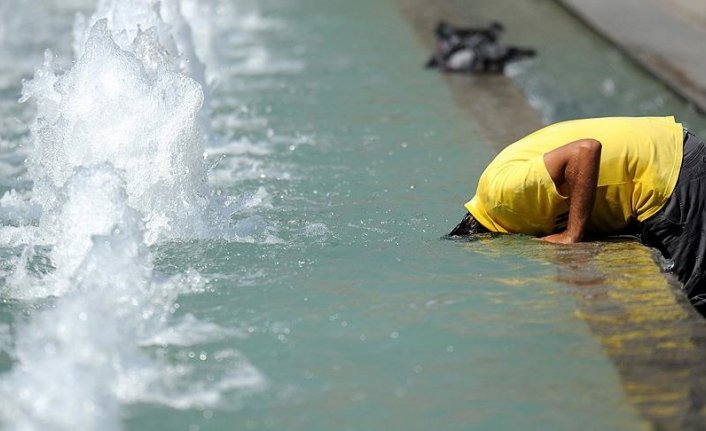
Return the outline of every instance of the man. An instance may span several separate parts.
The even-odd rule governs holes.
[[[637,233],[645,244],[655,247],[674,262],[674,271],[692,302],[703,315],[706,308],[706,147],[702,140],[687,131],[671,117],[617,117],[567,121],[546,127],[512,144],[500,152],[481,175],[475,196],[465,206],[469,213],[449,235],[465,235],[483,232],[519,233],[537,236],[548,242],[566,244],[578,243],[586,236],[605,236],[626,233]]]

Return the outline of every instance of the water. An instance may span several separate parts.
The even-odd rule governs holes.
[[[519,2],[477,0],[476,7],[477,14],[465,18],[482,22],[501,15],[508,27],[507,38],[518,43],[541,47],[541,54],[538,61],[516,65],[509,72],[529,95],[530,103],[539,111],[546,122],[553,122],[582,117],[633,115],[644,116],[674,114],[686,125],[698,134],[706,134],[706,125],[703,117],[668,90],[665,85],[652,79],[641,69],[602,38],[597,37],[586,30],[583,24],[574,19],[567,19],[566,11],[559,6],[557,2],[538,0]]]
[[[3,58],[33,58],[2,66],[2,111],[20,120],[2,129],[2,190],[17,189],[1,200],[3,285],[0,312],[2,421],[6,429],[514,429],[640,429],[647,422],[697,423],[700,394],[698,357],[703,351],[698,320],[672,290],[648,250],[629,242],[585,244],[575,248],[559,248],[524,237],[491,237],[472,243],[439,240],[462,214],[462,204],[493,151],[485,145],[483,124],[458,110],[439,76],[419,68],[427,54],[391,3],[368,0],[355,2],[285,1],[184,2],[166,2],[159,14],[141,2],[79,2],[33,7],[20,1],[17,14],[0,16],[37,27],[32,37],[1,35]],[[515,78],[543,108],[544,119],[552,119],[557,94],[529,83],[544,79],[552,56],[515,70]],[[20,76],[28,79],[48,46],[55,52],[55,66],[43,69],[50,83],[56,70],[68,70],[57,87],[30,84],[24,88],[31,101],[17,106]],[[637,97],[651,98],[654,89],[678,115],[694,115],[629,65],[613,72],[635,78]],[[655,371],[647,345],[678,361]],[[589,58],[616,54],[599,45]],[[578,104],[574,112],[594,113],[592,105]],[[80,40],[87,34],[95,39],[82,52]],[[85,16],[74,28],[73,11]]]

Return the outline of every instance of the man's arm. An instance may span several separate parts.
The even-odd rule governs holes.
[[[583,139],[565,145],[545,154],[544,162],[549,173],[558,190],[566,191],[568,188],[569,212],[567,227],[564,232],[550,235],[542,238],[543,240],[554,243],[569,244],[579,242],[583,237],[592,209],[595,197],[600,164],[601,143],[594,139]]]

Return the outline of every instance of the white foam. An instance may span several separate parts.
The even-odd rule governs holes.
[[[261,41],[266,37],[268,32],[281,32],[286,31],[286,26],[282,21],[263,16],[257,8],[238,14],[233,9],[232,5],[227,4],[222,13],[228,16],[235,30],[221,36],[223,49],[220,54],[228,59],[231,64],[228,68],[221,65],[223,80],[231,80],[240,75],[255,75],[259,76],[298,73],[305,69],[305,62],[292,57],[291,50],[284,54],[272,51]]]
[[[103,164],[98,166],[87,168],[77,168],[64,187],[58,191],[58,203],[48,210],[42,220],[42,230],[45,235],[51,234],[54,245],[51,254],[51,259],[56,269],[51,275],[55,290],[52,295],[59,296],[70,288],[73,282],[72,276],[92,246],[93,237],[97,235],[108,235],[121,232],[129,226],[133,229],[137,229],[141,238],[142,227],[139,214],[127,205],[128,199],[123,181],[110,164]]]
[[[37,99],[38,117],[32,128],[35,149],[29,160],[29,174],[34,180],[33,200],[51,212],[57,204],[57,189],[62,188],[75,168],[109,162],[122,171],[126,184],[129,204],[144,215],[148,229],[146,239],[149,244],[161,239],[180,238],[204,235],[208,230],[209,193],[206,186],[201,136],[195,118],[203,99],[201,87],[189,77],[172,70],[168,62],[163,60],[156,35],[153,31],[139,33],[136,40],[139,56],[123,50],[113,41],[105,19],[96,22],[85,45],[85,53],[65,75],[58,76],[53,72],[50,57],[37,72],[34,80],[25,84],[23,97]]]
[[[76,290],[58,301],[54,307],[37,314],[27,323],[18,327],[14,355],[18,363],[0,383],[0,391],[5,401],[1,409],[3,419],[15,429],[120,429],[118,400],[113,394],[113,384],[122,371],[146,360],[134,345],[134,338],[141,335],[144,329],[160,321],[164,313],[160,296],[153,296],[150,281],[150,261],[134,220],[129,218],[121,222],[121,233],[94,238],[80,266],[71,277],[77,286]]]
[[[217,53],[217,46],[214,42],[216,38],[214,27],[218,16],[217,0],[181,0],[180,5],[183,16],[193,30],[192,33],[195,51],[199,59],[203,61],[207,68],[207,84],[214,80],[220,65]]]
[[[162,331],[141,342],[142,346],[180,346],[184,347],[197,345],[229,338],[246,338],[246,332],[236,329],[227,329],[213,323],[200,321],[190,314],[187,314],[178,322],[166,328]]]
[[[159,57],[170,64],[173,70],[182,72],[192,78],[201,85],[204,99],[204,108],[198,114],[199,125],[205,134],[210,134],[210,121],[208,113],[208,96],[206,86],[205,66],[197,55],[193,41],[191,27],[181,12],[181,4],[179,0],[99,0],[96,11],[88,18],[78,13],[74,26],[74,42],[73,47],[76,58],[80,58],[84,54],[92,29],[98,21],[105,20],[108,28],[114,34],[114,40],[121,49],[138,53],[143,50],[160,50]],[[140,36],[143,31],[149,31],[155,36],[156,42],[145,47]]]
[[[113,32],[114,40],[122,50],[131,50],[140,33],[148,29],[152,29],[160,46],[167,51],[167,57],[172,64],[201,84],[205,86],[205,72],[203,64],[196,55],[191,36],[191,29],[181,13],[179,0],[99,0],[95,12],[88,18],[82,15],[78,15],[74,28],[74,41],[73,48],[76,59],[82,57],[86,49],[86,45],[91,34],[92,29],[98,21],[105,20],[107,28]]]
[[[106,196],[98,206],[107,215],[93,214],[98,219],[75,234],[76,240],[68,238],[72,232],[64,225],[59,230],[66,233],[52,250],[52,260],[58,265],[51,277],[43,280],[44,286],[64,295],[52,307],[34,315],[27,323],[18,325],[16,345],[12,352],[18,364],[0,381],[0,395],[5,401],[0,408],[4,422],[14,429],[50,429],[63,430],[86,429],[120,429],[120,404],[142,401],[160,403],[173,408],[189,408],[195,406],[217,406],[224,394],[237,389],[259,389],[265,384],[264,377],[243,357],[225,369],[223,377],[213,382],[201,380],[191,374],[191,367],[172,365],[148,356],[139,349],[140,345],[192,345],[218,339],[245,336],[241,331],[224,329],[188,315],[175,325],[170,322],[182,279],[174,278],[159,281],[153,274],[152,257],[142,238],[143,231],[139,214],[128,206],[126,190],[115,169],[106,164],[97,167],[80,169],[72,176],[63,192],[64,211],[70,212],[81,207],[81,201],[92,196],[91,189]],[[60,292],[62,286],[73,285],[71,290]],[[187,278],[198,278],[198,274],[190,273]],[[86,240],[86,231],[95,232]],[[62,215],[61,219],[71,219],[70,215]],[[25,279],[23,284],[26,288],[30,283]]]
[[[257,190],[245,193],[240,196],[233,202],[235,206],[239,208],[240,211],[246,211],[254,209],[261,209],[265,208],[268,209],[273,208],[271,196],[264,187],[259,187]]]
[[[145,386],[143,376],[131,379],[123,386],[124,390],[121,394],[121,399],[125,402],[137,403],[137,402],[158,404],[179,410],[211,408],[224,406],[226,400],[231,401],[226,407],[233,409],[231,395],[255,392],[263,390],[268,386],[261,372],[249,363],[245,357],[235,350],[229,349],[227,355],[216,354],[220,359],[210,358],[205,360],[218,361],[218,367],[214,369],[214,374],[206,381],[194,381],[191,377],[194,368],[186,365],[168,366],[160,374],[160,378],[156,380],[152,379],[153,384],[150,388]]]
[[[248,154],[258,156],[264,156],[272,153],[272,149],[263,143],[262,142],[254,143],[247,138],[243,137],[241,139],[217,146],[213,146],[206,149],[205,156],[211,158],[215,156],[224,155],[236,156]]]
[[[15,247],[32,243],[37,236],[37,228],[33,226],[0,226],[0,243],[7,247]]]
[[[290,164],[273,162],[256,157],[247,156],[243,155],[238,157],[229,157],[219,160],[215,168],[210,171],[209,180],[212,185],[232,185],[241,182],[251,180],[275,179],[288,181],[293,179],[292,173],[293,169]]]
[[[207,26],[216,15],[215,0],[99,0],[95,14],[77,19],[74,27],[76,60],[68,71],[60,71],[50,51],[32,80],[24,83],[22,101],[31,99],[38,105],[25,177],[33,183],[31,195],[11,190],[0,199],[0,216],[6,225],[0,228],[0,240],[6,245],[24,245],[13,264],[14,271],[2,273],[6,287],[2,297],[16,299],[43,298],[44,307],[17,323],[13,346],[0,326],[0,348],[10,351],[17,363],[0,379],[0,417],[8,429],[30,430],[121,429],[121,408],[125,403],[150,402],[178,409],[220,405],[230,395],[266,387],[266,378],[234,348],[208,355],[198,351],[197,359],[219,364],[206,380],[192,357],[169,359],[159,354],[161,346],[187,348],[224,339],[237,340],[246,336],[245,332],[200,320],[189,314],[174,322],[178,295],[204,292],[209,282],[194,269],[167,277],[155,273],[149,245],[162,241],[218,236],[228,240],[268,243],[282,242],[258,210],[272,208],[271,196],[263,186],[236,198],[213,197],[208,189],[204,158],[225,156],[228,169],[252,163],[251,174],[261,179],[265,175],[287,176],[286,168],[268,166],[255,158],[267,156],[272,148],[236,138],[221,147],[204,150],[203,135],[208,127],[208,112],[203,110],[205,74],[196,50],[216,58],[210,29],[202,33],[194,45],[189,23]],[[256,57],[244,60],[246,74],[268,69],[277,71],[278,59]],[[256,15],[243,25],[257,32],[271,24]],[[1,159],[0,172],[20,169],[16,160]],[[238,218],[231,226],[226,222],[235,212]]]
[[[9,224],[22,225],[37,224],[41,215],[41,207],[32,202],[30,193],[16,190],[10,190],[3,195],[0,199],[0,218]]]

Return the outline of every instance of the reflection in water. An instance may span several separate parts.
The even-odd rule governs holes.
[[[648,428],[662,430],[680,430],[703,429],[706,418],[706,322],[690,304],[675,278],[661,272],[655,260],[660,258],[657,253],[630,239],[618,238],[611,241],[591,242],[568,246],[559,246],[520,236],[482,236],[479,240],[466,243],[468,249],[491,258],[514,255],[518,263],[517,271],[508,271],[494,280],[504,285],[521,288],[535,288],[543,283],[550,285],[558,281],[565,289],[543,289],[546,300],[524,304],[528,308],[548,310],[561,300],[555,295],[565,295],[567,286],[576,301],[576,317],[586,322],[619,372],[626,396],[648,423]],[[553,280],[543,277],[527,277],[528,261],[538,266],[547,265],[555,266],[557,273]]]
[[[706,333],[704,321],[690,305],[673,278],[661,273],[655,262],[656,253],[633,241],[587,243],[574,247],[557,247],[542,245],[543,257],[557,265],[558,279],[569,286],[577,302],[577,314],[587,322],[620,373],[627,396],[655,429],[699,429],[706,422],[706,389],[705,383],[706,365],[703,360],[706,353]]]

